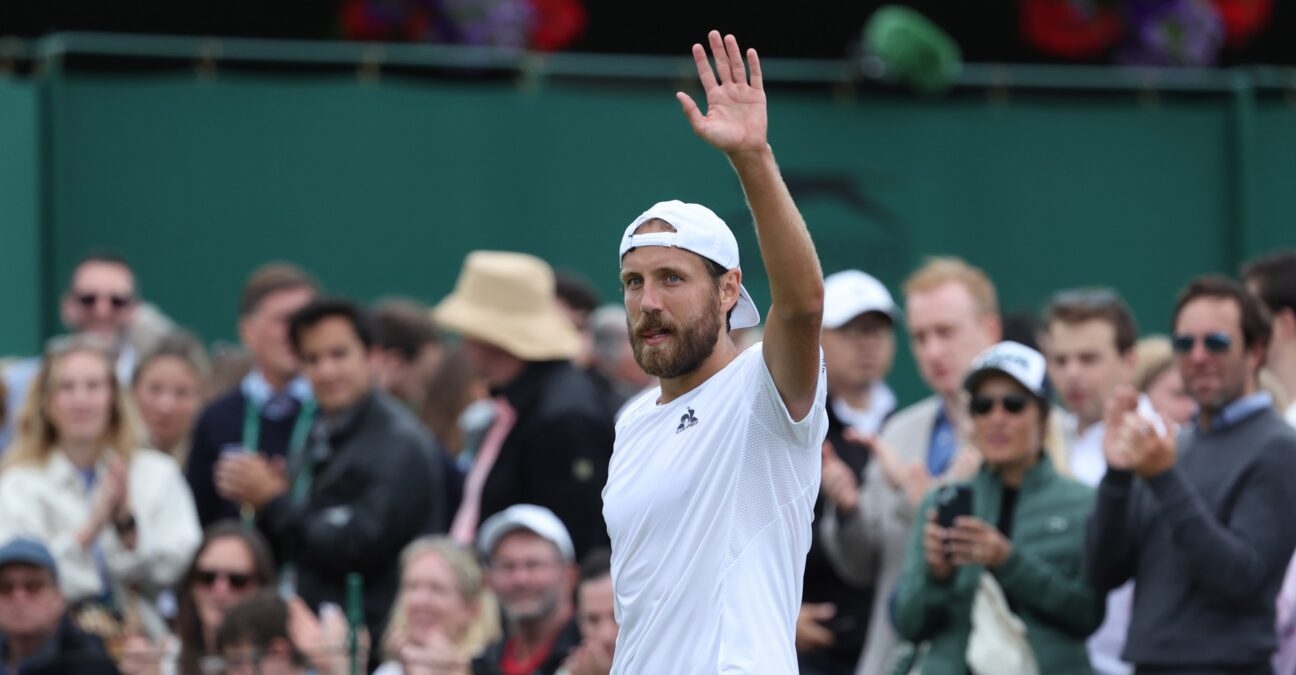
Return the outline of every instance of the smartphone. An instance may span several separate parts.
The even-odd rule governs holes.
[[[937,505],[937,524],[944,528],[952,527],[955,519],[961,516],[968,516],[972,514],[973,491],[970,485],[945,485],[937,489],[936,501]]]

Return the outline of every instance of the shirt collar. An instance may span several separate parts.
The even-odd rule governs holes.
[[[1245,420],[1258,413],[1273,406],[1273,398],[1269,393],[1261,391],[1237,399],[1226,405],[1212,421],[1210,432],[1220,432],[1236,426]],[[1200,414],[1194,416],[1194,425],[1200,425]]]
[[[242,380],[240,388],[244,396],[258,408],[264,406],[276,392],[259,370],[252,370]],[[285,386],[285,391],[297,401],[303,403],[314,398],[310,384],[305,375],[298,375]]]

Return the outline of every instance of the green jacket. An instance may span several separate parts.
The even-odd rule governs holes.
[[[928,511],[934,507],[934,492],[926,495],[912,531],[894,609],[894,620],[898,634],[913,643],[928,643],[921,671],[924,675],[963,674],[967,672],[965,659],[973,600],[983,570],[991,572],[1027,628],[1029,641],[1043,675],[1091,674],[1085,643],[1088,636],[1102,623],[1106,597],[1087,586],[1082,571],[1085,525],[1094,503],[1094,490],[1056,473],[1046,455],[1025,475],[1017,500],[1011,529],[1012,551],[1008,559],[995,571],[972,565],[959,568],[944,582],[930,576],[924,559],[922,537]],[[984,468],[967,483],[974,487],[973,514],[993,526],[998,522],[1003,486],[991,468]]]

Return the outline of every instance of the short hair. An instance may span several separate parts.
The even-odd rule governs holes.
[[[949,283],[957,283],[963,286],[973,298],[978,314],[982,316],[999,314],[999,306],[995,286],[984,271],[956,257],[946,256],[939,256],[929,258],[904,281],[903,290],[906,297],[934,290]]]
[[[611,550],[605,547],[591,549],[582,559],[580,565],[580,583],[583,583],[596,580],[611,574]]]
[[[1241,279],[1254,284],[1256,292],[1269,311],[1273,313],[1286,309],[1296,312],[1296,249],[1271,253],[1254,259],[1246,263],[1241,270]]]
[[[1126,354],[1134,347],[1138,334],[1138,327],[1132,312],[1116,290],[1108,288],[1078,288],[1061,291],[1053,296],[1044,312],[1046,327],[1058,322],[1073,325],[1096,320],[1105,322],[1113,326],[1115,346],[1119,354]]]
[[[245,317],[255,313],[265,299],[270,295],[284,291],[300,289],[307,289],[318,292],[320,288],[318,282],[306,272],[291,263],[279,262],[272,262],[261,266],[252,272],[244,286],[239,311],[240,315]]]
[[[1231,300],[1238,305],[1240,312],[1240,325],[1245,347],[1249,349],[1255,346],[1267,347],[1271,336],[1271,326],[1269,317],[1259,300],[1245,289],[1240,282],[1218,274],[1198,277],[1190,281],[1179,293],[1174,309],[1171,322],[1172,329],[1184,307],[1191,302],[1204,297]]]
[[[265,653],[275,639],[282,639],[291,646],[291,658],[296,665],[305,665],[305,659],[288,635],[288,611],[286,602],[272,591],[262,591],[231,607],[225,616],[216,634],[217,648],[222,651],[242,645],[250,645],[258,655]]]
[[[121,266],[125,268],[131,275],[134,285],[138,285],[134,280],[134,270],[125,255],[114,249],[93,249],[80,257],[73,267],[68,278],[68,289],[70,290],[74,282],[76,275],[85,265],[95,263]]]
[[[556,270],[555,275],[555,293],[558,298],[571,309],[588,314],[593,312],[600,305],[600,299],[596,290],[590,281],[577,273],[566,270]]]
[[[301,341],[302,333],[329,318],[339,317],[348,321],[366,350],[371,349],[375,344],[375,330],[372,319],[365,310],[355,303],[346,298],[316,298],[293,314],[290,318],[288,327],[290,342],[296,354],[301,357]]]
[[[415,301],[395,298],[381,301],[375,304],[371,314],[377,331],[376,342],[379,347],[396,351],[408,361],[416,360],[426,345],[442,343],[442,337],[427,308]]]

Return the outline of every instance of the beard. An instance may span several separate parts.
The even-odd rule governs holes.
[[[691,317],[682,326],[665,320],[657,313],[645,313],[636,325],[630,326],[630,337],[635,360],[643,371],[659,378],[668,379],[680,377],[698,369],[714,352],[721,323],[718,292],[714,298],[714,302],[696,317]],[[669,333],[670,339],[661,345],[646,345],[643,336],[644,331],[663,330]]]

